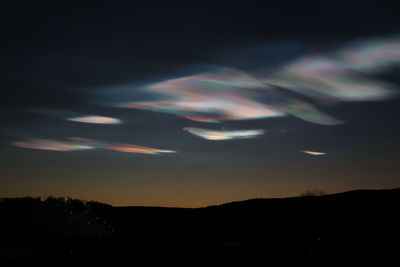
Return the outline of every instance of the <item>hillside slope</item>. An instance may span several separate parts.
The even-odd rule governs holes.
[[[2,249],[3,255],[1,260],[14,264],[23,264],[35,260],[49,265],[56,259],[63,259],[60,264],[90,263],[103,264],[120,263],[133,257],[142,266],[263,266],[271,264],[275,266],[330,266],[347,263],[358,266],[397,266],[397,243],[400,236],[400,188],[391,190],[360,190],[324,196],[314,196],[279,199],[257,199],[228,203],[221,205],[195,209],[149,207],[113,207],[102,203],[60,199],[53,198],[46,201],[31,198],[15,199],[3,199],[0,203],[0,213],[5,215],[1,221]]]

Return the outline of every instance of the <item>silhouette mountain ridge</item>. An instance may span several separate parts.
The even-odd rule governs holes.
[[[142,266],[165,266],[165,259],[169,259],[170,266],[188,266],[195,258],[198,262],[189,266],[264,266],[268,265],[281,266],[339,266],[344,262],[354,266],[400,266],[392,263],[398,261],[396,243],[400,238],[400,188],[379,190],[356,190],[333,194],[313,196],[311,195],[287,198],[260,198],[232,202],[200,208],[180,208],[135,206],[115,207],[100,202],[75,200],[68,198],[4,198],[0,200],[0,235],[4,241],[0,243],[0,259],[14,266],[29,265],[34,258],[39,262],[47,262],[54,267],[54,261],[63,266],[74,266],[78,262],[90,266],[115,264],[116,261],[121,264],[134,258]]]

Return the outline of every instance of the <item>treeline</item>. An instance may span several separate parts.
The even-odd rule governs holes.
[[[63,206],[82,211],[92,208],[100,208],[113,207],[107,204],[95,201],[89,201],[67,197],[56,197],[52,196],[42,197],[36,197],[26,196],[28,197],[23,197],[9,198],[11,197],[0,198],[0,204],[9,205],[15,204],[15,205],[38,204],[43,204]]]
[[[93,201],[85,201],[62,197],[32,198],[5,198],[0,200],[0,234],[3,246],[0,250],[13,262],[25,266],[31,262],[20,262],[24,259],[31,259],[32,254],[36,254],[40,261],[49,257],[52,263],[64,259],[67,266],[76,266],[82,262],[90,266],[105,264],[115,266],[116,261],[123,263],[134,258],[140,266],[327,266],[351,265],[356,266],[400,266],[387,264],[398,258],[397,247],[392,245],[400,239],[400,188],[391,190],[360,190],[330,195],[323,195],[317,192],[308,193],[301,197],[278,199],[254,199],[195,209],[148,207],[116,207]],[[192,264],[194,259],[198,264]]]

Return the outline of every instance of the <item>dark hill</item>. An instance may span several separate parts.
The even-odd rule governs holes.
[[[397,253],[400,234],[400,188],[389,190],[360,190],[324,196],[312,196],[277,199],[255,199],[196,209],[149,207],[113,207],[105,204],[60,198],[51,198],[45,201],[35,198],[2,199],[0,203],[2,247],[3,256],[0,260],[9,264],[30,264],[35,261],[45,264],[72,265],[117,265],[127,260],[139,266],[331,266],[343,265],[364,266],[398,266]]]

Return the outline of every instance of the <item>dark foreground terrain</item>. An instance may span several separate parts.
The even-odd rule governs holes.
[[[280,199],[256,199],[196,209],[137,207],[113,207],[105,204],[60,198],[49,198],[45,200],[34,198],[2,199],[0,203],[0,266],[191,266],[400,266],[400,189],[374,191],[362,190],[323,196],[314,196]]]

